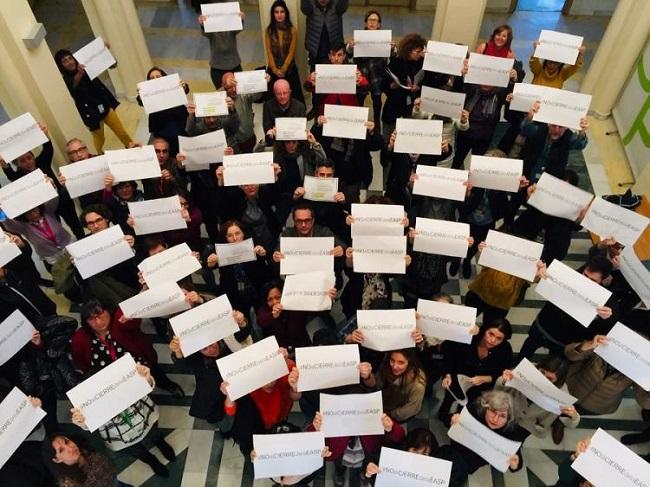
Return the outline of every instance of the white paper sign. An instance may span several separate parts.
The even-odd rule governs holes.
[[[571,466],[583,477],[596,486],[601,487],[615,486],[620,487],[648,487],[650,476],[650,464],[638,455],[618,441],[605,431],[599,428],[592,437],[587,451],[579,455]]]
[[[218,359],[216,363],[223,380],[228,383],[227,389],[229,398],[233,401],[289,373],[286,361],[280,353],[277,341],[274,336],[270,336],[227,356]]]
[[[510,71],[513,69],[514,59],[510,58],[504,58],[475,53],[471,52],[469,58],[468,67],[468,71],[464,79],[465,83],[502,87],[507,87],[510,81]]]
[[[321,311],[330,310],[332,306],[332,301],[328,295],[328,290],[335,287],[335,276],[333,272],[304,272],[287,276],[285,280],[281,299],[281,303],[284,310],[307,311]]]
[[[177,245],[145,259],[138,265],[138,269],[142,272],[143,279],[150,288],[167,281],[176,282],[193,273],[201,269],[201,264],[196,257],[192,255],[192,251],[186,242]]]
[[[454,425],[450,429],[448,433],[449,438],[463,445],[479,455],[499,471],[504,472],[509,469],[509,459],[516,453],[522,442],[516,442],[505,438],[500,435],[481,423],[468,412],[467,408],[463,408],[460,414],[460,420]]]
[[[0,267],[4,267],[4,266],[15,258],[21,255],[21,250],[17,244],[11,242],[6,234],[0,230]]]
[[[278,476],[310,474],[323,466],[324,462],[322,452],[325,446],[324,434],[320,432],[297,432],[297,433],[253,435],[253,446],[256,456],[253,464],[254,468],[255,479],[269,478]]]
[[[546,172],[543,172],[536,185],[535,190],[528,200],[528,204],[549,215],[567,219],[573,221],[577,219],[582,209],[588,206],[593,198],[593,195],[581,189]]]
[[[526,280],[532,282],[535,278],[537,271],[537,263],[540,259],[543,248],[542,244],[493,230],[489,230],[486,240],[487,247],[481,252],[478,264],[483,266],[492,268],[497,270]]]
[[[421,111],[426,112],[456,120],[460,120],[462,112],[464,108],[466,94],[433,88],[426,86],[422,86],[421,95]]]
[[[413,244],[413,250],[419,252],[458,257],[466,257],[468,249],[468,239],[470,235],[470,226],[466,223],[417,217],[415,226],[416,234]]]
[[[546,270],[546,278],[542,278],[536,287],[536,292],[572,317],[587,328],[596,316],[596,308],[605,304],[610,297],[612,293],[566,265],[555,259]]]
[[[130,149],[108,150],[105,153],[106,160],[110,173],[115,179],[115,183],[126,181],[130,181],[161,177],[161,170],[153,145],[149,145],[141,147],[135,147]]]
[[[413,194],[454,200],[457,201],[464,201],[467,189],[466,184],[469,178],[469,171],[418,164],[416,168],[417,179],[415,179],[413,190]]]
[[[441,151],[443,123],[441,120],[426,120],[398,118],[396,121],[396,129],[397,133],[394,148],[394,152],[399,153],[426,154],[441,155]]]
[[[234,264],[258,260],[254,248],[254,243],[251,237],[240,242],[221,244],[215,244],[215,250],[217,255],[219,267],[229,266]]]
[[[237,95],[260,93],[265,93],[268,89],[268,83],[266,79],[266,71],[262,69],[258,70],[239,72],[235,72],[234,74],[237,85]]]
[[[33,407],[26,395],[15,386],[0,404],[0,469],[5,464],[31,432],[46,415],[45,411],[39,407]]]
[[[462,75],[463,66],[468,50],[468,46],[449,43],[428,40],[426,52],[423,65],[423,70],[454,75],[458,76]]]
[[[240,13],[240,6],[238,2],[227,2],[221,3],[201,4],[201,14],[206,17],[203,27],[206,33],[216,32],[237,31],[243,30],[243,25]]]
[[[296,359],[296,365],[299,370],[298,388],[299,392],[324,389],[351,384],[358,384],[360,379],[358,367],[360,362],[359,348],[357,344],[319,346],[311,347],[300,347],[295,349]]]
[[[354,58],[389,58],[391,54],[392,30],[354,30],[354,43],[353,54]]]
[[[338,178],[324,178],[305,175],[303,185],[305,192],[303,198],[307,200],[315,201],[336,202],[335,197],[338,190]]]
[[[471,343],[472,337],[470,330],[475,325],[477,312],[476,308],[452,304],[443,302],[418,299],[417,306],[417,327],[424,335],[444,340],[449,340],[467,344]]]
[[[357,321],[358,329],[362,331],[364,336],[363,346],[370,349],[380,351],[388,351],[415,347],[415,342],[411,335],[416,328],[416,318],[414,309],[394,309],[389,310],[357,310]]]
[[[145,201],[128,203],[129,212],[134,220],[134,228],[136,235],[164,232],[164,231],[187,228],[187,224],[181,215],[181,210],[180,201],[177,195],[165,198],[161,198]]]
[[[539,43],[536,47],[533,56],[540,59],[554,61],[570,65],[575,65],[579,53],[579,49],[583,42],[583,37],[549,30],[541,30],[539,39]]]
[[[648,309],[650,309],[650,272],[639,259],[632,246],[628,246],[619,254],[620,270],[627,282],[638,295]]]
[[[353,272],[371,273],[405,274],[406,270],[405,255],[406,257],[406,237],[364,236],[364,237],[353,237]]]
[[[35,329],[31,322],[24,316],[20,310],[16,309],[0,324],[0,366],[5,363],[19,351],[26,344],[31,341],[32,335]]]
[[[47,142],[48,138],[43,132],[32,115],[28,112],[5,123],[0,126],[0,156],[8,163],[31,150]]]
[[[325,438],[347,436],[379,435],[384,433],[381,417],[383,413],[383,404],[381,391],[364,394],[350,394],[340,395],[320,394],[320,411],[322,415],[322,423],[321,430]]]
[[[607,201],[600,197],[596,197],[589,208],[581,223],[583,227],[598,235],[603,239],[611,236],[615,237],[617,241],[627,246],[633,246],[638,239],[645,230],[650,222],[649,218],[641,214],[614,204]]]
[[[351,233],[353,237],[362,236],[402,236],[404,233],[404,227],[402,221],[405,217],[403,205],[367,204],[352,203],[351,208],[351,213],[354,220],[351,226]]]
[[[366,140],[367,124],[369,107],[358,107],[338,105],[325,104],[324,111],[324,115],[326,118],[326,122],[323,126],[323,136]]]
[[[58,194],[54,186],[46,181],[44,173],[38,168],[31,172],[8,184],[0,188],[0,206],[8,218],[14,218],[52,199],[56,198]]]
[[[224,151],[227,145],[225,134],[223,128],[194,137],[190,137],[178,136],[179,146],[179,151],[186,157],[182,164],[186,171],[207,170],[211,163],[222,162],[224,157]]]
[[[547,88],[540,102],[539,110],[534,114],[533,119],[535,121],[558,125],[576,130],[580,130],[580,122],[581,118],[586,117],[590,106],[592,95],[579,93],[552,88]]]
[[[188,100],[180,79],[178,73],[174,73],[169,75],[141,82],[137,85],[143,106],[147,114],[155,113],[166,109],[189,104]]]
[[[91,158],[60,166],[59,169],[61,173],[65,178],[65,187],[70,197],[74,198],[104,189],[104,178],[110,171],[105,155],[99,155]]]
[[[188,356],[203,348],[239,331],[239,327],[234,319],[232,307],[227,295],[223,294],[183,313],[173,317],[169,321],[175,334],[180,340],[180,344],[184,357]]]
[[[315,69],[316,76],[315,87],[315,93],[320,94],[332,93],[341,94],[356,94],[356,78],[357,66],[354,64],[343,64],[339,65],[327,64],[316,64]]]
[[[117,62],[101,37],[98,37],[74,53],[73,56],[79,64],[84,65],[86,73],[92,81],[100,74]]]
[[[227,93],[224,91],[217,91],[213,92],[195,93],[193,96],[195,108],[195,117],[199,117],[228,115],[229,111],[227,106],[226,99]]]
[[[375,487],[429,487],[433,486],[448,487],[451,473],[452,462],[425,455],[407,452],[382,446],[380,455],[379,466],[380,470],[376,477]]]
[[[306,125],[308,120],[304,117],[277,117],[275,120],[275,127],[276,131],[275,140],[282,141],[307,140],[307,132]]]
[[[617,322],[607,335],[607,342],[595,348],[594,352],[601,357],[608,363],[638,384],[646,391],[650,391],[650,341],[641,335],[633,331],[622,323]]]
[[[223,174],[225,186],[235,186],[249,184],[265,184],[274,183],[275,179],[273,163],[273,152],[261,152],[259,153],[252,153],[232,155],[225,155],[223,159]]]
[[[74,264],[84,280],[128,259],[133,258],[135,254],[129,243],[125,240],[125,236],[120,226],[115,225],[97,233],[89,235],[82,239],[72,243],[65,247],[74,260]]]
[[[190,306],[185,299],[185,295],[183,291],[176,282],[168,281],[140,293],[118,304],[126,317],[131,318],[144,318],[163,317],[189,309]]]
[[[499,190],[510,192],[516,192],[518,191],[523,170],[523,161],[520,159],[514,159],[472,155],[470,164],[469,179],[475,187]]]
[[[527,359],[523,358],[522,360],[512,372],[513,378],[506,385],[518,390],[537,405],[550,412],[557,415],[561,415],[561,408],[574,404],[578,400],[566,392],[558,388],[549,380]]]
[[[540,85],[535,85],[527,83],[514,83],[513,96],[509,106],[509,110],[524,112],[528,113],[531,109],[533,104],[537,101],[541,101],[544,97],[547,87]]]
[[[120,358],[71,389],[66,394],[73,406],[81,410],[88,428],[91,433],[124,410],[151,392],[152,388],[145,378],[137,373],[135,360],[127,353]]]
[[[334,268],[334,257],[331,253],[334,247],[334,237],[280,237],[280,252],[284,254],[284,258],[280,262],[280,273],[284,275],[318,271],[333,272]]]

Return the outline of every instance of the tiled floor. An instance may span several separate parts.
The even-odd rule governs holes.
[[[133,485],[187,487],[212,486],[224,487],[269,485],[269,481],[253,481],[252,466],[229,441],[224,441],[220,434],[203,421],[195,420],[187,414],[193,387],[193,377],[179,365],[172,365],[166,345],[157,338],[152,327],[145,325],[147,332],[151,333],[161,362],[166,371],[183,386],[187,396],[179,400],[157,390],[154,397],[161,406],[160,425],[178,454],[178,460],[170,466],[171,477],[165,480],[152,476],[150,469],[140,462],[118,456],[116,460],[120,468],[120,479]],[[199,34],[195,12],[180,3],[138,2],[138,13],[154,63],[172,72],[178,72],[194,91],[211,90],[207,66],[208,44]],[[602,426],[616,436],[641,428],[639,408],[629,395],[615,414],[600,418],[583,418],[578,430],[568,430],[563,443],[557,446],[549,439],[529,438],[524,449],[525,468],[520,473],[503,475],[487,467],[480,469],[469,481],[471,487],[509,486],[518,487],[552,485],[556,479],[557,465],[575,445],[576,441]],[[520,59],[527,59],[540,29],[549,28],[584,35],[588,48],[586,62],[588,66],[609,19],[594,17],[563,17],[557,12],[517,12],[511,16],[487,14],[481,32],[481,38],[487,37],[494,26],[507,21],[513,27],[515,34],[514,49]],[[36,9],[37,18],[47,26],[49,46],[54,50],[60,47],[78,48],[93,37],[78,0],[50,0],[39,2]],[[255,8],[246,7],[246,31],[239,36],[239,48],[246,70],[264,64],[260,41],[259,14]],[[392,29],[396,38],[412,30],[428,35],[431,29],[433,14],[409,12],[394,8],[382,8],[385,28]],[[533,290],[529,290],[523,303],[511,311],[508,317],[514,325],[513,347],[518,350],[526,335],[528,327],[543,303]],[[585,153],[587,172],[581,168],[585,181],[599,194],[609,192],[608,177],[612,176],[602,161],[607,158],[592,144]],[[435,417],[436,401],[427,400],[421,413],[408,426],[429,426],[442,443],[446,440],[445,428]],[[137,140],[146,140],[146,124],[139,108],[126,102],[119,109],[122,119],[135,131]],[[582,263],[590,244],[585,232],[574,236],[567,262],[575,268]],[[344,20],[345,33],[362,26],[364,9],[351,7]],[[468,281],[464,279],[451,279],[444,289],[458,299],[466,293]],[[333,486],[333,472],[329,464],[325,472],[314,482],[316,486]],[[567,89],[576,89],[584,74],[585,68],[567,84]],[[297,410],[291,418],[294,423],[303,425],[304,419]],[[66,417],[69,405],[60,402],[60,418]],[[358,475],[350,475],[349,485],[358,486]],[[648,454],[648,445],[636,450]],[[583,165],[581,157],[575,157],[576,164]],[[60,305],[66,311],[67,302]],[[120,146],[113,138],[114,147]]]

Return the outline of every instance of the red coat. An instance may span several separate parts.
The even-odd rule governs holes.
[[[369,435],[359,436],[360,441],[366,458],[373,456],[378,454],[382,446],[388,443],[396,444],[402,441],[405,436],[405,432],[403,428],[398,422],[394,421],[392,429],[390,433],[386,433],[382,435]],[[325,443],[332,455],[326,458],[327,461],[334,461],[342,457],[350,440],[348,435],[343,437],[331,437],[325,439]],[[307,429],[307,431],[315,431],[312,424]]]
[[[124,315],[119,307],[112,315],[109,330],[112,337],[120,346],[133,355],[134,359],[141,357],[145,358],[150,366],[157,363],[157,356],[155,351],[149,338],[140,330],[141,320],[137,319],[128,320],[122,324],[118,320]],[[76,330],[71,341],[71,351],[73,362],[76,368],[86,373],[91,367],[91,359],[92,347],[91,338],[84,327]]]

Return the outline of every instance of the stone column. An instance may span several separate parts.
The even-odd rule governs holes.
[[[486,8],[487,0],[438,0],[437,2],[431,38],[433,40],[454,43],[460,43],[469,46],[470,51],[474,50],[477,43],[484,14]]]
[[[89,134],[78,113],[73,100],[56,65],[46,40],[42,40],[36,47],[28,48],[22,39],[38,24],[27,0],[0,1],[0,57],[2,64],[0,71],[0,101],[10,117],[14,118],[29,111],[37,121],[46,123],[55,149],[55,161],[65,161],[64,152],[65,142],[74,136],[88,140]]]
[[[635,68],[638,57],[645,47],[650,31],[650,3],[646,0],[626,0],[619,2],[610,21],[593,60],[581,85],[581,92],[592,94],[592,100],[590,110],[596,118],[606,118],[611,115],[611,111],[618,99],[630,74]]]
[[[133,101],[137,95],[137,83],[145,80],[147,71],[152,67],[152,63],[133,0],[82,0],[83,6],[94,34],[101,37],[109,44],[113,55],[118,62],[117,68],[108,71],[118,97],[126,97]]]

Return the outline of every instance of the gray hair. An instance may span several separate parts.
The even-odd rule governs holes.
[[[498,411],[506,411],[508,416],[506,424],[504,428],[507,429],[511,427],[515,421],[514,412],[514,405],[512,397],[509,393],[501,390],[490,390],[492,391],[483,392],[477,401],[479,412],[479,417],[483,417],[487,409]]]

